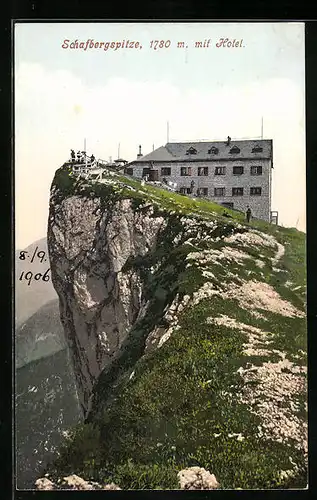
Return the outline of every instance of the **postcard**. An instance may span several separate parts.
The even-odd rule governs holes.
[[[305,24],[301,22],[155,22],[14,21],[15,306],[15,473],[17,490],[267,490],[308,488],[306,277],[305,60]]]

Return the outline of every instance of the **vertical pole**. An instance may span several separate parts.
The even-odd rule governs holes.
[[[85,160],[85,164],[87,170],[87,161],[86,146],[86,137],[84,140],[84,148]]]

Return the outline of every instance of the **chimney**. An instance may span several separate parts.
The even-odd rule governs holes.
[[[137,156],[137,158],[141,158],[143,155],[141,152],[141,145],[139,145],[139,152]]]
[[[231,141],[231,137],[229,136],[228,135],[226,145],[229,146]]]

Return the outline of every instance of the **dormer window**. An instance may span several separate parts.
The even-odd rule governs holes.
[[[219,153],[219,149],[214,146],[212,147],[208,150],[208,154],[213,154],[215,155]]]
[[[252,153],[258,153],[263,152],[263,148],[261,146],[257,145],[252,149]]]
[[[236,146],[234,146],[230,149],[230,153],[232,154],[236,154],[240,153],[240,149]]]
[[[190,147],[186,152],[186,154],[197,154],[197,150],[193,147]]]

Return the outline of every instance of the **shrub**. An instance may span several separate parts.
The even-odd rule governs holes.
[[[130,458],[126,463],[118,465],[115,469],[114,473],[106,476],[102,479],[104,483],[108,483],[113,482],[119,485],[121,489],[154,490],[161,490],[178,489],[179,487],[177,477],[178,470],[172,462],[168,465],[150,464],[145,465],[139,464],[135,464]]]
[[[59,451],[60,452],[59,456],[52,466],[52,474],[59,476],[74,472],[78,475],[82,475],[88,477],[94,477],[96,474],[100,466],[100,458],[99,454],[100,446],[100,433],[99,429],[95,424],[89,423],[82,423],[73,428],[65,439]]]

